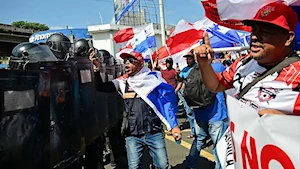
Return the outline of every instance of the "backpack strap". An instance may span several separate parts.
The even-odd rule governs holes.
[[[297,55],[292,55],[292,56],[287,58],[271,69],[267,71],[266,71],[260,76],[255,79],[250,83],[243,88],[239,94],[237,98],[237,99],[241,99],[250,89],[253,86],[258,82],[268,76],[276,72],[279,72],[284,68],[295,62],[300,60],[300,57]]]
[[[132,111],[133,106],[137,96],[137,93],[135,93],[132,103],[129,109],[129,112],[123,111],[123,116],[121,128],[121,132],[120,130],[122,136],[126,135],[126,131],[127,131],[129,126],[127,125],[129,125],[128,122],[129,120],[128,119],[129,115]]]
[[[137,93],[135,93],[132,103],[129,110],[129,113],[133,112],[132,111],[133,106],[137,96]]]
[[[194,71],[198,71],[196,72],[200,75],[197,77],[199,81],[199,86],[197,86],[202,93],[200,96],[201,98],[205,103],[206,106],[207,102],[205,96],[206,95],[208,94],[204,92],[206,92],[205,89],[203,91],[203,85],[204,85],[201,76],[202,78],[201,73],[199,69],[198,65],[194,65],[191,71],[191,72]],[[204,86],[205,88],[207,87],[205,86]]]

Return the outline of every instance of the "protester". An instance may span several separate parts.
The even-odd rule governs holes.
[[[206,143],[205,140],[207,137],[211,137],[211,140],[213,144],[213,149],[215,160],[215,169],[221,169],[221,167],[217,153],[216,145],[221,138],[228,127],[229,126],[229,122],[227,114],[227,109],[225,101],[225,97],[223,92],[219,92],[216,94],[216,98],[213,105],[201,108],[195,108],[194,111],[195,115],[195,119],[198,125],[200,130],[195,132],[200,133],[198,134],[197,135],[199,140],[203,140],[201,141],[199,146],[198,144],[196,149],[200,151],[195,151],[196,154],[199,154],[201,149],[197,148],[201,146],[203,149],[203,145]],[[221,72],[225,70],[226,68],[220,62],[216,62],[211,64],[215,72]],[[194,145],[194,141],[192,146],[193,147]]]
[[[167,60],[166,58],[166,65],[167,69],[165,70],[161,70],[162,76],[166,81],[169,84],[175,89],[176,87],[177,73],[175,69],[173,67],[173,60],[172,58],[168,58]]]
[[[177,74],[178,83],[176,88],[175,90],[184,107],[186,114],[188,118],[190,127],[191,129],[191,134],[186,137],[190,138],[194,138],[195,134],[196,135],[195,131],[195,127],[199,127],[197,126],[195,126],[195,119],[193,109],[190,108],[190,105],[188,105],[184,97],[183,98],[184,86],[184,82],[183,82],[188,76],[194,65],[195,66],[196,64],[195,59],[191,57],[186,57],[187,65],[187,66],[182,69],[180,73],[181,74]]]
[[[161,168],[165,169],[169,166],[165,143],[162,129],[161,120],[165,123],[168,129],[171,130],[172,134],[176,140],[181,140],[181,132],[177,125],[176,114],[177,108],[177,101],[174,89],[163,80],[156,72],[152,72],[148,68],[143,66],[143,59],[142,55],[133,51],[129,53],[123,53],[120,55],[123,60],[124,58],[125,70],[126,75],[111,82],[99,83],[99,90],[106,92],[111,92],[120,91],[120,93],[124,99],[126,114],[125,118],[123,120],[123,131],[126,135],[126,146],[128,162],[130,169],[142,168],[142,162],[141,158],[145,147],[149,147],[150,155],[153,160],[153,165],[157,168]]]
[[[195,138],[192,145],[189,155],[187,158],[187,164],[186,168],[195,168],[200,156],[199,155],[201,150],[206,143],[206,139],[210,136],[214,145],[214,150],[216,165],[216,169],[221,168],[219,161],[217,157],[216,150],[215,146],[227,128],[228,127],[227,108],[226,110],[225,100],[224,96],[222,92],[216,95],[208,91],[202,83],[199,73],[198,67],[193,54],[191,50],[187,55],[183,56],[187,59],[188,66],[182,72],[188,72],[186,76],[181,76],[181,78],[186,87],[184,90],[191,90],[188,88],[192,87],[191,92],[187,91],[183,91],[183,95],[192,111],[194,115],[194,126]],[[212,63],[217,71],[224,70],[225,68],[220,62]],[[194,93],[198,93],[202,96],[195,100]]]
[[[295,42],[295,32],[298,21],[298,17],[292,8],[280,2],[275,2],[267,5],[258,11],[254,19],[244,20],[243,23],[252,27],[251,41],[250,46],[250,55],[239,59],[223,72],[216,75],[211,66],[210,62],[214,57],[214,53],[210,46],[209,38],[207,33],[204,34],[206,44],[194,49],[194,52],[197,57],[199,68],[202,74],[202,78],[207,88],[213,91],[223,91],[230,88],[234,89],[235,95],[240,101],[251,105],[260,115],[269,114],[291,114],[300,115],[300,108],[299,85],[300,80],[299,76],[294,74],[300,71],[299,65],[300,61],[295,61],[287,66],[281,71],[279,70],[268,75],[255,84],[251,84],[251,88],[240,98],[240,93],[245,86],[261,76],[266,72],[283,62],[292,59],[297,60],[299,56],[293,52],[292,48]]]
[[[147,65],[150,70],[153,70],[153,68],[151,60],[148,60]]]

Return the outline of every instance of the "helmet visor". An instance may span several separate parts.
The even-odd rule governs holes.
[[[57,59],[53,53],[51,51],[48,46],[44,45],[40,45],[29,49],[28,52],[29,56],[28,54],[28,60],[31,62],[35,62],[52,61],[57,61]]]
[[[74,52],[74,45],[73,47],[72,43],[63,41],[64,42],[51,41],[47,41],[46,44],[58,59],[65,59],[67,55],[68,54],[72,56]]]

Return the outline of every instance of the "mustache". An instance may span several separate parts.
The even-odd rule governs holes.
[[[263,45],[257,40],[259,39],[255,39],[251,41],[250,46],[255,46],[263,48]]]
[[[261,47],[259,48],[264,48],[263,45],[255,43],[251,43],[250,47],[252,46]]]

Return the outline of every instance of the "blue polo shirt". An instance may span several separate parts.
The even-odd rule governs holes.
[[[187,66],[182,69],[179,75],[180,77],[184,79],[187,78],[187,77],[191,71],[193,67],[197,65],[197,63],[196,63],[191,67]]]
[[[195,117],[196,121],[202,121],[207,122],[207,121],[211,122],[216,121],[220,121],[226,118],[227,118],[227,109],[225,101],[224,93],[222,92],[218,92],[220,93],[217,93],[216,97],[213,103],[209,106],[201,108],[198,108],[194,109]],[[215,63],[213,63],[211,64],[215,72],[218,73],[223,71],[227,68],[224,66],[219,62]]]

